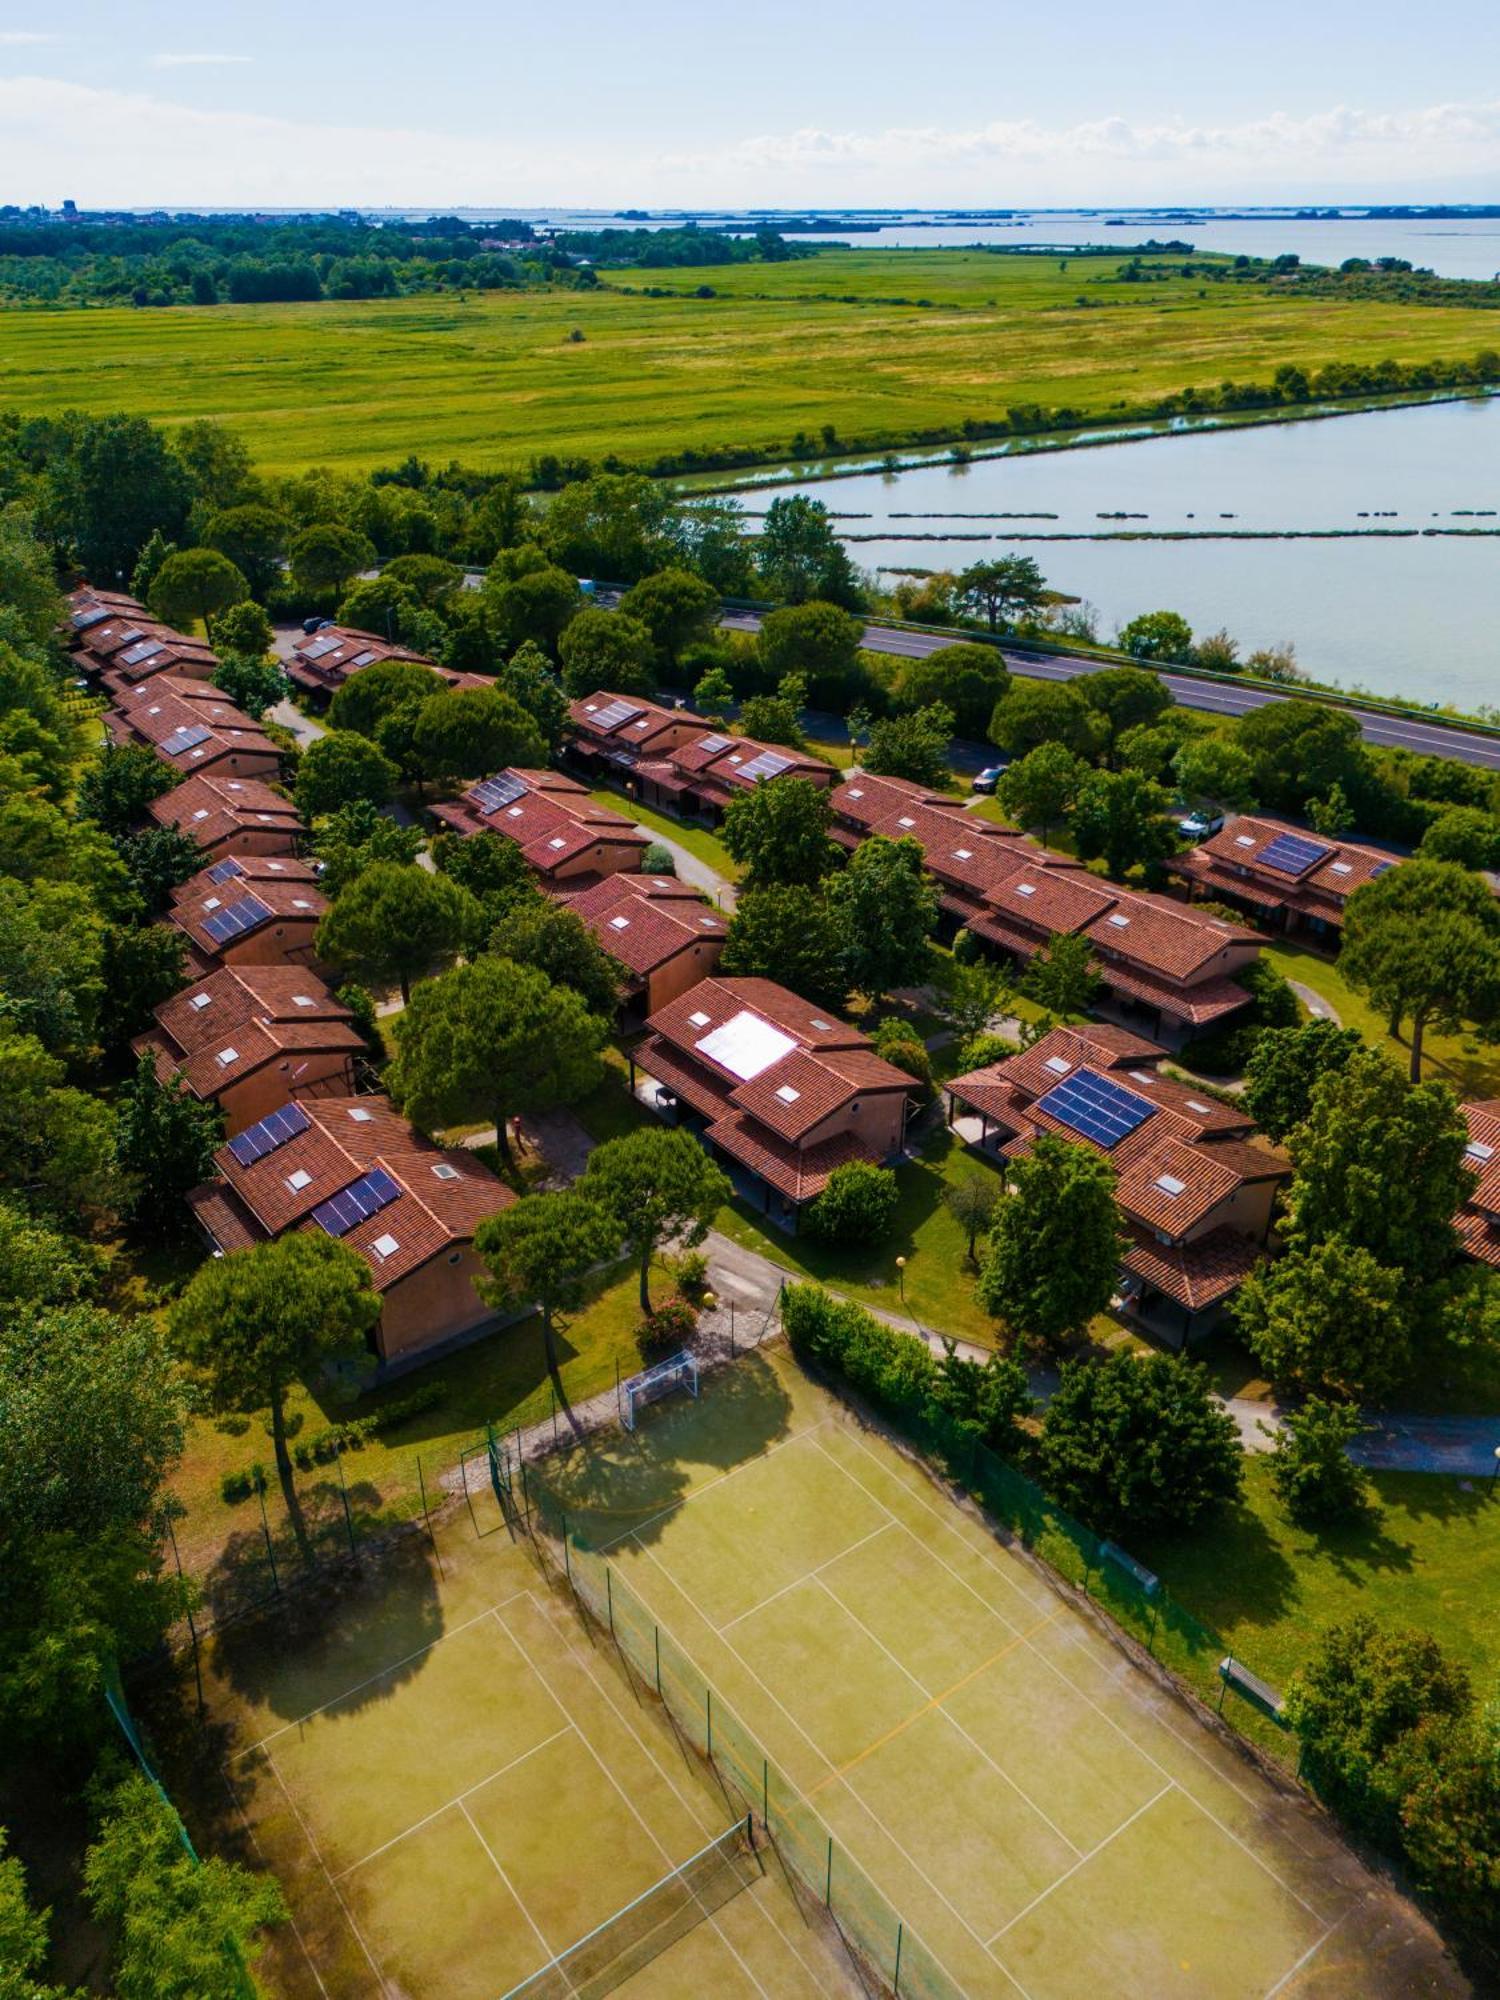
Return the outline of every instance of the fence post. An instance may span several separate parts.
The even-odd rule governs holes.
[[[274,1552],[274,1548],[270,1532],[265,1500],[265,1484],[263,1476],[258,1482],[258,1495],[260,1502],[263,1532],[267,1548],[275,1594],[280,1595],[279,1573]]]
[[[828,1840],[825,1885],[825,1906],[831,1910],[831,1883],[833,1859],[833,1838],[830,1833]]]
[[[169,1508],[164,1516],[172,1548],[177,1577],[184,1590],[184,1606],[192,1644],[197,1695],[198,1715],[201,1722],[205,1712],[205,1703],[202,1680],[198,1638],[189,1595],[186,1588],[172,1515]]]
[[[654,1628],[655,1654],[655,1668],[656,1690],[659,1698],[662,1698],[660,1631],[659,1623]]]
[[[769,1831],[768,1782],[768,1758],[763,1756],[763,1823]]]
[[[560,1510],[562,1541],[565,1563],[565,1570],[568,1583],[572,1585],[572,1579],[569,1540],[566,1515],[565,1510]]]
[[[901,1963],[904,1934],[904,1922],[898,1918],[898,1931],[897,1935],[893,1981],[893,1992],[894,2000],[899,2000]]]
[[[619,1360],[617,1355],[614,1365],[615,1381],[616,1409],[617,1418],[623,1419],[623,1408],[621,1394],[621,1381]]]
[[[558,1442],[557,1420],[557,1405],[555,1384],[549,1382],[549,1391],[551,1398],[551,1417],[554,1447]]]
[[[605,1574],[606,1579],[607,1610],[609,1627],[612,1641],[615,1637],[612,1591],[612,1573],[606,1564]]]
[[[705,1682],[706,1704],[707,1739],[707,1759],[712,1762],[713,1752],[712,1688]]]

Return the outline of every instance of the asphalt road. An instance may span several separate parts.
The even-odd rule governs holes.
[[[1500,769],[1500,740],[1465,730],[1388,716],[1354,707],[1350,711],[1358,718],[1364,739],[1371,744],[1445,756],[1485,768]],[[1162,673],[1161,678],[1180,705],[1221,714],[1238,715],[1292,697],[1263,690],[1206,682],[1189,675]],[[961,635],[948,636],[874,625],[865,629],[864,644],[868,650],[909,658],[922,658],[956,642]],[[1019,674],[1063,681],[1101,668],[1101,661],[1077,656],[1043,654],[1002,647],[1008,665]],[[727,613],[720,623],[731,630],[758,631],[761,618],[752,612]]]

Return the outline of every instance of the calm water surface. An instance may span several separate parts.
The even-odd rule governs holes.
[[[1500,529],[1500,398],[1126,443],[819,482],[799,488],[830,506],[850,540],[850,553],[864,569],[954,569],[1002,552],[1031,554],[1054,586],[1097,606],[1101,638],[1141,611],[1179,609],[1200,633],[1226,627],[1246,650],[1291,640],[1305,669],[1319,679],[1434,703],[1500,707],[1500,536],[1468,539],[1431,535],[1312,541],[1070,542],[1016,541],[1018,533],[1186,532],[1263,530]],[[971,518],[1000,512],[1058,518],[1004,521]],[[760,510],[768,496],[748,494],[747,507]]]

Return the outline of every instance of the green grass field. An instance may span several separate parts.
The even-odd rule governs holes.
[[[783,449],[794,432],[833,424],[842,438],[900,440],[1028,402],[1065,403],[1101,417],[1122,401],[1225,380],[1269,380],[1277,364],[1469,356],[1487,341],[1482,316],[1462,309],[1298,301],[1251,287],[1113,283],[1116,260],[1043,260],[958,251],[853,251],[779,265],[615,274],[617,284],[654,284],[681,294],[710,283],[719,296],[650,298],[614,291],[249,307],[13,311],[0,314],[4,406],[30,416],[74,408],[125,410],[167,424],[211,416],[243,431],[257,462],[276,471],[321,464],[360,468],[396,462],[409,452],[491,468],[523,468],[538,451],[644,461],[689,447]],[[881,303],[900,296],[932,305]]]

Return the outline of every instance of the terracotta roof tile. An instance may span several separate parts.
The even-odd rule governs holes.
[[[869,1158],[868,1150],[853,1133],[841,1133],[806,1149],[779,1138],[742,1112],[733,1112],[709,1126],[706,1136],[729,1156],[795,1202],[810,1200],[823,1191],[834,1168],[850,1161]]]
[[[175,826],[198,841],[200,846],[209,850],[242,831],[283,839],[289,852],[298,836],[305,831],[290,799],[259,780],[194,775],[150,803],[149,814],[161,826]]]
[[[1266,1255],[1261,1245],[1224,1226],[1189,1244],[1163,1245],[1145,1230],[1134,1230],[1121,1259],[1123,1268],[1194,1313],[1234,1293]]]

